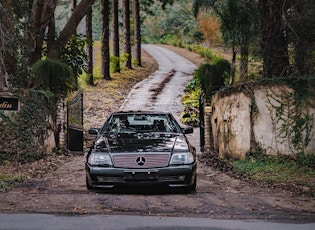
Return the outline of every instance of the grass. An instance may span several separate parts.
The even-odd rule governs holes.
[[[277,156],[277,157],[262,155],[256,155],[250,156],[245,159],[232,162],[233,166],[239,171],[248,175],[253,179],[262,182],[270,184],[286,184],[293,187],[303,187],[304,190],[312,196],[315,197],[315,173],[314,166],[310,166],[313,164],[299,164],[299,162],[289,158],[285,157]],[[314,162],[315,157],[310,157],[308,162],[312,161]]]
[[[26,176],[22,175],[5,174],[1,173],[0,174],[0,192],[3,192],[7,190],[11,189],[16,186],[22,182],[26,179]]]

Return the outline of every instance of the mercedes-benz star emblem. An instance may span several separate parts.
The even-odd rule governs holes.
[[[143,166],[144,165],[146,160],[145,159],[144,157],[140,156],[141,157],[137,157],[136,162],[139,166]]]

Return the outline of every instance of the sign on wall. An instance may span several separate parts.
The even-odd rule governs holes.
[[[19,109],[19,100],[16,98],[0,97],[0,111],[18,111]]]

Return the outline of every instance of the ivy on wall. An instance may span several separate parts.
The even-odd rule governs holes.
[[[9,92],[20,100],[20,111],[14,113],[10,112],[0,112],[0,138],[1,142],[0,149],[0,163],[4,160],[15,160],[23,162],[35,161],[45,156],[46,152],[46,148],[45,143],[52,134],[58,142],[58,130],[55,126],[56,110],[56,103],[58,99],[63,98],[70,92],[77,88],[77,84],[75,76],[69,66],[60,61],[47,59],[36,62],[32,67],[32,72],[29,77],[29,86],[33,89],[16,89],[15,92]]]
[[[45,141],[48,135],[49,131],[53,129],[52,125],[49,121],[49,116],[55,115],[55,100],[53,94],[49,93],[49,91],[31,90],[15,92],[15,96],[19,98],[20,104],[20,111],[15,113],[10,113],[0,112],[0,136],[1,142],[0,153],[2,160],[16,160],[22,162],[28,162],[37,160],[45,156]]]
[[[297,155],[303,153],[306,147],[308,146],[313,134],[312,131],[313,127],[314,115],[310,114],[306,106],[307,104],[307,98],[301,97],[293,90],[288,92],[283,90],[277,93],[277,92],[270,90],[267,94],[267,106],[270,112],[274,129],[275,135],[276,133],[277,142],[287,145],[293,154]]]

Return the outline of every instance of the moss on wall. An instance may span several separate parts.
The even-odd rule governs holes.
[[[19,91],[12,93],[13,96],[18,98],[20,103],[20,110],[17,112],[8,112],[0,111],[0,137],[1,141],[0,152],[3,158],[8,158],[11,160],[16,160],[22,162],[27,162],[36,160],[42,158],[46,153],[45,141],[49,135],[49,131],[53,131],[53,125],[49,118],[51,116],[55,116],[55,100],[52,94],[46,91],[29,90]]]

